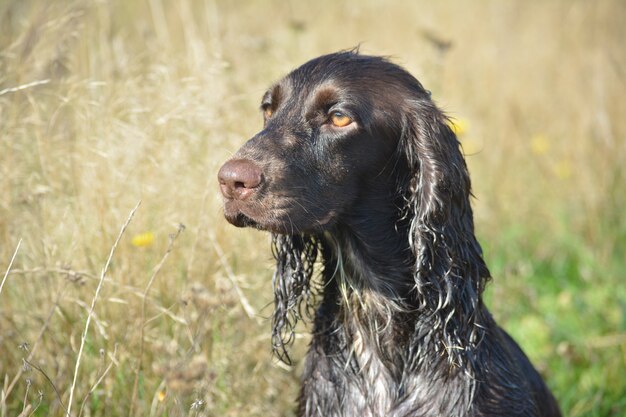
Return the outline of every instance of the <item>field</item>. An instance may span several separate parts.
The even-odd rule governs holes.
[[[622,1],[382,1],[253,1],[75,0],[60,2],[2,0],[0,8],[0,416],[291,416],[307,340],[304,326],[295,347],[293,368],[279,363],[270,355],[269,326],[272,264],[267,233],[233,228],[223,219],[216,174],[221,163],[262,126],[258,106],[265,88],[291,69],[317,55],[360,45],[361,52],[388,56],[417,76],[453,118],[472,174],[477,232],[493,277],[485,298],[496,319],[516,338],[545,377],[567,416],[626,416],[626,4]]]

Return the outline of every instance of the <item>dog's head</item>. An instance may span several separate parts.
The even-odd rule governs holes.
[[[288,75],[270,88],[263,97],[261,107],[264,119],[264,128],[245,144],[219,171],[220,186],[225,199],[224,209],[227,220],[237,226],[251,226],[281,234],[315,233],[331,228],[356,204],[360,204],[364,189],[378,176],[388,177],[397,166],[399,141],[410,102],[404,99],[419,97],[427,98],[427,94],[416,80],[402,69],[381,58],[360,55],[352,52],[345,52],[320,57],[308,62]]]
[[[409,73],[384,58],[360,55],[354,52],[340,52],[311,60],[290,73],[265,93],[260,106],[265,120],[263,129],[245,144],[219,171],[219,184],[225,200],[224,210],[227,220],[238,227],[251,226],[272,232],[277,266],[274,281],[276,308],[274,316],[274,348],[280,353],[293,337],[293,328],[299,318],[301,301],[310,299],[310,280],[322,231],[332,233],[357,211],[361,214],[358,225],[373,228],[377,219],[384,218],[386,227],[395,221],[404,225],[400,229],[406,236],[406,264],[413,263],[414,289],[406,298],[433,318],[435,327],[443,333],[442,343],[451,354],[477,342],[479,329],[474,322],[474,313],[480,302],[480,296],[489,273],[482,259],[481,249],[474,236],[469,176],[459,144],[444,115],[431,101],[429,92]]]

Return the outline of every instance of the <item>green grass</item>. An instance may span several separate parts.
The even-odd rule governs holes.
[[[608,266],[589,258],[588,252],[570,248],[564,243],[555,249],[555,255],[549,259],[533,261],[507,270],[507,261],[498,254],[491,261],[493,275],[507,280],[504,289],[494,289],[495,283],[488,292],[487,302],[492,306],[508,330],[525,348],[526,352],[535,362],[557,394],[564,410],[571,415],[623,415],[626,411],[624,397],[626,386],[623,375],[626,350],[624,346],[626,326],[626,290],[615,283],[620,279],[625,264],[617,259]]]
[[[19,240],[23,240],[0,295],[0,415],[64,416],[89,307],[111,248],[132,207],[142,202],[115,252],[91,319],[73,397],[72,415],[111,416],[175,416],[187,415],[260,416],[291,415],[307,340],[305,327],[295,347],[293,369],[278,365],[270,356],[271,266],[268,235],[234,228],[224,222],[215,177],[220,164],[261,126],[258,102],[266,87],[294,67],[319,54],[360,45],[363,52],[390,56],[418,77],[441,106],[464,126],[459,134],[473,177],[476,226],[493,278],[485,298],[497,321],[516,338],[546,378],[568,416],[626,416],[626,183],[626,51],[626,7],[618,0],[594,2],[457,1],[425,2],[344,1],[298,2],[213,1],[167,2],[160,0],[43,2],[10,0],[0,3],[0,277],[4,276]],[[161,268],[157,268],[181,222],[186,226]],[[132,237],[152,232],[155,240],[136,247]],[[436,46],[436,38],[452,44],[447,50]]]

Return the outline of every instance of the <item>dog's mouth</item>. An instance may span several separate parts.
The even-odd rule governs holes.
[[[337,216],[335,210],[330,210],[319,218],[308,213],[301,213],[292,207],[298,207],[296,203],[291,204],[286,207],[274,208],[268,208],[257,202],[248,202],[244,203],[240,201],[227,199],[224,204],[224,216],[228,222],[237,227],[250,227],[278,234],[295,235],[293,234],[319,232],[325,230],[333,223]]]
[[[257,222],[251,218],[240,212],[233,215],[224,215],[228,222],[237,227],[250,227],[261,228]]]
[[[255,210],[247,205],[243,204],[239,201],[226,199],[224,203],[224,216],[228,222],[237,227],[254,227],[263,230],[267,230],[263,226],[263,222],[259,221],[260,213],[255,213],[260,210]]]

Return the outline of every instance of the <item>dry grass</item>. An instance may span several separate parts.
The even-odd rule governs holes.
[[[495,278],[487,298],[497,317],[518,339],[547,376],[568,415],[623,415],[626,411],[626,291],[623,287],[626,245],[626,51],[626,7],[621,1],[575,2],[385,2],[381,0],[329,2],[125,1],[16,2],[0,2],[0,272],[9,271],[0,293],[0,416],[66,414],[92,416],[143,415],[288,415],[297,391],[298,368],[285,370],[270,359],[268,326],[271,266],[266,235],[232,228],[223,220],[214,176],[221,162],[261,125],[256,106],[265,87],[290,69],[316,55],[361,44],[363,52],[389,55],[420,78],[447,111],[459,120],[460,135],[473,175],[478,230]],[[122,224],[138,200],[141,205],[117,247],[106,276],[100,274]],[[89,309],[100,280],[104,277],[93,313]],[[294,357],[301,357],[307,344],[302,340]],[[169,236],[178,233],[180,224],[187,226],[174,243]],[[9,266],[19,241],[23,240],[14,262]]]

